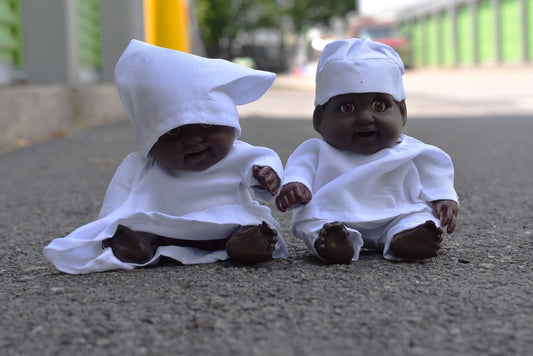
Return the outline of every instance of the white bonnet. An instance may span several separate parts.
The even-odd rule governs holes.
[[[156,46],[137,40],[132,40],[116,64],[115,73],[115,80],[121,100],[134,127],[137,140],[143,153],[147,155],[160,136],[172,129],[183,125],[199,123],[234,127],[236,138],[241,133],[236,106],[252,102],[260,98],[272,84],[275,78],[274,73],[256,70],[221,59],[211,59]]]
[[[353,38],[335,41],[326,46],[319,59],[316,76],[316,85],[315,106],[324,104],[334,96],[351,93],[366,93],[377,92],[390,94],[396,101],[400,102],[406,98],[402,80],[404,72],[404,65],[398,54],[390,47],[384,44],[366,39]]]

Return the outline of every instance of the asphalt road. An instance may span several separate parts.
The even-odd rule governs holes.
[[[0,156],[0,237],[2,244],[0,251],[0,355],[431,355],[531,355],[533,351],[533,159],[531,144],[533,117],[494,117],[481,119],[473,117],[419,119],[408,121],[406,133],[442,148],[451,155],[456,167],[456,186],[461,202],[458,226],[454,234],[445,238],[440,256],[424,262],[396,263],[385,260],[377,252],[365,251],[358,262],[347,265],[325,265],[315,258],[288,231],[290,215],[276,212],[289,246],[290,258],[252,266],[237,266],[230,262],[187,266],[166,262],[151,268],[84,275],[70,275],[58,272],[44,257],[41,249],[54,238],[64,236],[79,226],[94,219],[100,207],[108,182],[121,160],[135,148],[132,129],[127,121],[93,128]],[[275,148],[284,161],[299,143],[315,134],[309,120],[296,119],[276,120],[247,118],[242,121],[243,141]]]

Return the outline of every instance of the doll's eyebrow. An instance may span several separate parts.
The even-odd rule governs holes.
[[[373,97],[373,101],[377,100],[386,101],[392,101],[394,100],[393,97],[386,93],[376,93]]]

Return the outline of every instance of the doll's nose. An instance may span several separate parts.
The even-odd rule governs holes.
[[[370,110],[366,109],[362,109],[362,110],[357,111],[355,122],[356,125],[360,126],[364,126],[372,124],[374,120],[373,116]]]
[[[198,132],[191,132],[191,134],[187,136],[186,141],[185,139],[186,144],[191,146],[198,145],[204,142],[205,139],[203,135],[202,135]]]

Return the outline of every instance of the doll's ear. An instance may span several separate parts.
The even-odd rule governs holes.
[[[322,120],[322,116],[324,109],[322,105],[317,105],[313,113],[313,124],[315,131],[320,132],[319,128],[321,120]]]
[[[402,118],[402,126],[405,126],[407,119],[407,110],[405,100],[402,101],[398,103],[400,111]]]

